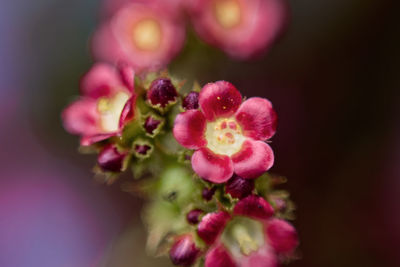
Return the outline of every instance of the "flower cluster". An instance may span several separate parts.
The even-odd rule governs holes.
[[[94,59],[112,63],[123,61],[130,64],[138,72],[161,69],[165,66],[179,53],[185,42],[185,18],[190,18],[191,23],[200,38],[209,44],[219,48],[234,58],[243,59],[252,58],[259,55],[268,49],[277,38],[287,20],[287,9],[286,0],[146,0],[109,0],[104,3],[103,14],[103,19],[99,27],[93,35],[91,46]]]
[[[292,209],[286,193],[273,189],[274,178],[265,172],[273,166],[274,156],[271,148],[266,142],[276,133],[277,116],[269,100],[255,97],[243,101],[241,94],[231,83],[224,81],[206,84],[201,90],[197,91],[172,78],[166,73],[159,74],[151,73],[141,78],[135,77],[133,69],[127,65],[121,65],[116,68],[103,63],[96,63],[82,79],[81,84],[82,96],[66,108],[62,115],[66,129],[70,132],[81,136],[81,145],[98,153],[96,173],[108,183],[113,183],[121,172],[132,169],[133,177],[139,181],[133,183],[134,192],[148,197],[150,201],[145,211],[145,219],[149,229],[148,249],[161,254],[168,252],[173,263],[180,266],[189,266],[203,262],[206,267],[239,266],[276,266],[280,261],[292,258],[298,242],[295,228],[285,220],[291,218]]]
[[[102,23],[92,36],[91,45],[94,58],[98,60],[81,80],[80,87],[81,96],[67,107],[61,115],[66,130],[81,137],[81,151],[97,153],[95,176],[108,184],[116,182],[122,173],[131,170],[134,181],[120,181],[122,189],[146,198],[147,202],[143,215],[148,231],[147,250],[156,255],[169,255],[173,264],[181,266],[230,267],[274,267],[295,257],[298,241],[296,229],[287,221],[293,219],[294,206],[285,190],[276,190],[274,186],[286,180],[267,173],[274,164],[274,155],[269,143],[276,131],[277,116],[269,100],[258,97],[244,98],[234,85],[226,81],[209,83],[200,88],[197,82],[184,82],[171,77],[167,71],[161,71],[178,53],[185,43],[185,20],[190,19],[195,30],[204,41],[221,49],[234,58],[247,59],[265,51],[277,37],[286,20],[287,8],[285,0],[106,0],[102,16]]]

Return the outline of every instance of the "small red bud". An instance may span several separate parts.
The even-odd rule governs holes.
[[[208,214],[204,216],[198,226],[197,232],[200,238],[204,240],[206,244],[210,245],[214,243],[214,242],[222,232],[226,224],[230,218],[230,216],[227,212],[221,211],[217,212],[209,213]]]
[[[203,211],[199,209],[195,209],[193,210],[192,210],[188,213],[186,217],[188,222],[191,224],[195,225],[195,224],[199,223],[200,219],[199,221],[201,214],[202,216]]]
[[[237,198],[241,199],[251,194],[254,188],[254,180],[246,179],[243,178],[236,175],[234,175],[227,183],[225,189],[226,193],[230,194],[233,198]]]
[[[172,246],[170,250],[170,258],[174,265],[185,266],[191,266],[196,260],[198,256],[200,251],[196,246],[193,240],[191,235],[184,235],[179,237],[178,237],[174,244]]]
[[[148,151],[152,148],[148,145],[141,145],[137,144],[136,146],[135,144],[135,151],[136,153],[144,156],[147,155]]]
[[[202,196],[206,201],[210,201],[214,195],[216,190],[216,187],[209,188],[205,187],[202,192]]]
[[[235,215],[240,215],[252,218],[263,220],[270,218],[274,213],[274,210],[272,206],[263,198],[259,196],[254,195],[250,195],[245,198],[241,199],[235,206],[233,211]]]
[[[118,172],[120,172],[122,168],[123,164],[123,162],[127,154],[125,153],[120,153],[114,145],[105,146],[98,156],[97,160],[98,164],[103,171]]]
[[[145,129],[148,134],[152,135],[154,134],[154,130],[156,130],[159,126],[161,122],[161,120],[158,120],[153,117],[154,116],[150,116],[145,119],[144,127]]]
[[[178,95],[176,90],[170,79],[166,78],[158,78],[152,82],[149,89],[147,93],[147,97],[151,104],[154,106],[160,105],[161,108],[165,108],[170,102],[175,102],[176,98]]]
[[[184,99],[182,105],[185,110],[198,109],[199,107],[198,98],[199,100],[199,93],[197,92],[191,91]]]

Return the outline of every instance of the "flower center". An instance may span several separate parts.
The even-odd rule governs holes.
[[[263,246],[264,242],[264,236],[262,223],[246,217],[235,217],[226,227],[221,237],[223,242],[231,252],[234,256],[238,257],[241,255],[247,256],[256,251]]]
[[[215,16],[219,24],[225,28],[232,28],[240,24],[241,18],[241,12],[240,5],[238,1],[239,0],[217,0],[215,3],[215,9],[214,7]]]
[[[112,97],[113,98],[108,98],[104,97],[100,98],[97,103],[97,108],[100,114],[100,124],[102,129],[106,132],[113,132],[118,131],[119,127],[119,123],[121,114],[124,107],[129,98],[128,94],[124,92],[119,92]]]
[[[236,120],[231,118],[224,118],[216,121],[207,123],[205,137],[207,141],[207,147],[215,153],[217,154],[226,155],[230,156],[238,152],[241,148],[245,138],[242,134],[242,130]]]
[[[132,35],[134,44],[138,49],[146,51],[153,51],[157,49],[160,45],[161,41],[161,29],[160,25],[156,20],[147,18],[142,20],[141,20],[135,24]]]

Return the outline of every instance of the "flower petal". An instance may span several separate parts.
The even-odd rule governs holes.
[[[130,65],[126,63],[121,62],[118,64],[118,68],[121,80],[129,91],[134,92],[134,82],[135,74],[134,70]]]
[[[210,249],[205,258],[205,267],[235,267],[237,266],[233,260],[233,259],[231,255],[225,247],[221,244]]]
[[[274,156],[271,147],[267,144],[261,141],[255,141],[247,138],[244,142],[240,151],[235,154],[231,157],[234,165],[234,169],[236,174],[244,178],[252,179],[257,177],[261,175],[272,167],[274,162]]]
[[[276,131],[277,121],[277,116],[272,106],[271,102],[266,99],[257,97],[252,97],[254,98],[250,98],[243,103],[238,110],[235,115],[236,119],[242,127],[243,132],[245,136],[251,137],[257,140],[266,140],[270,138],[274,135]]]
[[[92,67],[87,73],[81,80],[80,86],[82,95],[96,99],[104,96],[108,96],[114,93],[116,89],[120,88],[124,86],[120,78],[119,74],[115,68],[108,64],[102,63],[95,63]]]
[[[213,120],[219,117],[228,117],[232,115],[236,112],[240,105],[242,101],[242,97],[240,93],[231,83],[224,81],[216,81],[218,82],[208,84],[203,87],[200,93],[199,100],[199,104],[207,120]]]
[[[217,155],[213,153],[213,152],[206,148],[202,148],[194,153],[191,160],[193,170],[202,178],[208,181],[215,183],[223,183],[230,179],[233,174],[233,165],[232,161],[228,156],[222,155]]]
[[[227,212],[221,211],[217,212],[209,213],[208,214],[204,216],[198,226],[197,232],[200,238],[205,241],[206,244],[210,245],[214,243],[222,232],[227,222],[230,218],[230,216]]]
[[[96,101],[91,99],[84,98],[76,101],[71,104],[63,111],[62,116],[63,124],[65,129],[69,132],[73,134],[82,135],[91,135],[100,133],[101,131],[99,127],[99,115],[97,111],[97,105]]]
[[[289,253],[293,251],[298,244],[298,238],[297,233],[295,229],[291,224],[286,221],[276,218],[269,221],[266,228],[266,233],[269,240],[270,245],[274,248],[276,252],[281,253]]]
[[[190,110],[183,113],[181,113],[176,117],[174,125],[173,132],[175,139],[183,146],[190,149],[196,149],[206,146],[207,142],[205,139],[204,134],[206,126],[206,121],[204,115],[198,110]]]
[[[107,139],[111,137],[115,136],[119,134],[119,132],[114,132],[110,133],[104,133],[92,135],[86,136],[82,136],[80,143],[81,146],[89,146],[93,144]]]
[[[269,246],[265,245],[264,246],[260,248],[255,252],[254,252],[248,256],[242,257],[240,264],[241,267],[277,267],[278,263],[277,258],[273,251]]]
[[[273,215],[274,211],[273,207],[263,198],[259,196],[253,195],[251,195],[239,201],[235,206],[233,211],[235,215],[241,215],[252,218],[257,219],[264,220],[268,219]]]
[[[135,113],[136,95],[134,95],[126,102],[120,116],[119,125],[119,127],[122,131],[122,129],[126,123],[134,118]]]

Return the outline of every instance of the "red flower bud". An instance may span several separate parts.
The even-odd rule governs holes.
[[[209,188],[205,187],[202,192],[202,196],[204,200],[209,201],[211,200],[215,193],[216,189],[216,187]]]
[[[203,212],[203,211],[199,209],[195,209],[193,210],[192,210],[188,213],[186,217],[188,222],[191,224],[195,224],[199,223],[199,221],[200,217]]]
[[[144,156],[145,155],[146,155],[151,148],[149,145],[135,145],[135,152],[139,154]]]
[[[154,117],[150,115],[150,116],[146,118],[144,125],[145,130],[149,135],[153,135],[155,134],[155,130],[159,127],[162,121],[157,119]]]
[[[109,145],[104,148],[100,153],[97,160],[98,164],[103,171],[118,172],[120,172],[123,166],[123,162],[127,154],[125,153],[120,153],[114,145]]]
[[[190,266],[195,262],[200,251],[196,246],[193,240],[191,235],[185,235],[178,238],[171,248],[170,253],[170,257],[173,264],[181,266]]]
[[[182,105],[185,110],[196,109],[200,108],[199,107],[199,102],[198,104],[199,97],[199,93],[197,92],[191,91],[184,99]]]
[[[152,82],[149,89],[147,93],[147,98],[151,104],[151,105],[156,106],[161,106],[159,107],[164,108],[169,104],[175,102],[178,95],[176,90],[170,79],[166,78],[158,78]]]
[[[245,179],[240,177],[241,176],[234,175],[227,183],[225,189],[226,193],[230,194],[232,197],[241,199],[251,194],[254,188],[254,180]]]
[[[254,195],[251,195],[245,198],[244,198],[237,203],[234,208],[234,214],[236,215],[240,215],[256,219],[264,220],[269,218],[273,215],[274,211],[273,207],[264,199],[262,197]]]
[[[230,218],[230,216],[227,212],[221,211],[220,212],[216,212],[210,213],[204,216],[198,226],[198,228],[197,232],[200,237],[201,238],[209,245],[213,244],[214,242],[219,236],[222,232],[227,222]]]

